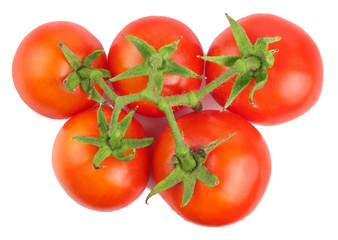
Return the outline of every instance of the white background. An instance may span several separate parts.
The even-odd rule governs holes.
[[[158,0],[148,1],[73,1],[69,0],[45,1],[21,1],[14,0],[1,2],[1,45],[1,111],[0,126],[1,146],[0,185],[0,239],[165,239],[188,237],[192,239],[270,239],[338,239],[338,153],[337,100],[338,78],[334,73],[337,69],[337,39],[337,20],[334,1],[232,1],[197,1],[171,0],[166,3]],[[48,119],[35,113],[22,102],[13,85],[11,74],[11,65],[15,50],[25,35],[38,26],[46,22],[58,20],[72,21],[85,27],[101,41],[107,51],[116,34],[129,22],[148,15],[162,15],[175,18],[187,24],[199,38],[205,53],[213,40],[224,28],[228,27],[224,12],[236,19],[258,12],[271,13],[281,16],[299,25],[308,32],[317,43],[324,61],[324,85],[320,100],[309,112],[294,121],[273,127],[257,127],[266,139],[271,151],[273,169],[270,183],[264,198],[254,212],[243,221],[232,225],[220,228],[210,228],[198,226],[187,222],[173,212],[159,196],[153,197],[147,206],[144,202],[149,188],[131,205],[119,211],[108,213],[94,212],[78,205],[66,195],[54,176],[51,164],[51,155],[54,138],[65,121]],[[211,103],[207,108],[219,108],[216,104]],[[158,130],[164,126],[164,122],[160,120]],[[150,134],[154,134],[147,124],[146,128]]]

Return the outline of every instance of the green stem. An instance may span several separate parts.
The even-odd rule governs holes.
[[[208,84],[201,89],[195,92],[197,98],[200,99],[204,97],[222,84],[240,72],[235,68],[230,68],[230,69],[221,75],[213,81]]]
[[[96,80],[96,81],[100,87],[105,93],[109,99],[113,102],[115,102],[115,101],[118,96],[107,84],[102,77]]]
[[[189,171],[193,170],[196,166],[196,162],[192,156],[191,156],[189,148],[184,142],[184,140],[180,130],[178,126],[172,109],[168,104],[166,101],[161,101],[158,105],[158,106],[165,114],[170,128],[175,142],[175,153],[177,157],[178,157],[181,164],[181,166],[184,170]]]
[[[223,83],[228,80],[232,77],[239,73],[238,72],[235,68],[231,68],[213,81],[211,82],[201,89],[195,92],[192,92],[180,95],[176,95],[165,97],[165,101],[168,103],[170,107],[177,106],[193,106],[197,104],[196,100],[199,100],[204,97]],[[197,99],[193,102],[192,99]]]
[[[165,101],[167,101],[170,107],[177,106],[193,106],[197,104],[198,100],[204,97],[225,82],[236,75],[245,72],[250,71],[254,71],[260,68],[260,64],[256,57],[249,57],[245,59],[238,59],[236,64],[217,78],[213,81],[208,84],[201,89],[197,91],[184,94],[165,97]]]
[[[117,94],[114,100],[115,103],[114,110],[112,115],[110,124],[111,126],[110,130],[111,132],[112,133],[117,130],[118,122],[118,118],[120,114],[123,107],[133,102],[144,100],[141,93],[136,93],[138,94],[134,94],[119,96]],[[111,97],[110,100],[112,100]]]

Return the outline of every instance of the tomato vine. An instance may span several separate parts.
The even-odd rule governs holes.
[[[256,85],[252,89],[250,95],[250,101],[254,107],[253,95],[255,90],[263,87],[267,80],[267,69],[273,66],[274,60],[273,54],[278,50],[268,50],[269,44],[280,40],[280,37],[263,37],[258,39],[256,43],[252,45],[244,30],[237,22],[227,15],[232,31],[241,54],[241,56],[196,56],[205,60],[214,62],[231,68],[216,79],[199,90],[183,94],[168,96],[161,96],[164,82],[164,75],[167,74],[190,78],[205,78],[187,68],[170,60],[171,56],[176,50],[181,38],[170,44],[163,46],[157,50],[145,41],[134,36],[128,35],[122,35],[138,50],[144,61],[136,66],[118,75],[111,78],[109,71],[104,69],[89,68],[102,51],[95,51],[82,61],[63,44],[59,43],[61,49],[73,70],[66,78],[65,87],[71,92],[80,84],[83,90],[87,93],[89,98],[101,104],[108,104],[93,85],[97,83],[107,96],[111,102],[115,104],[109,125],[99,109],[97,115],[101,138],[94,138],[83,136],[74,136],[79,141],[100,147],[93,160],[94,168],[101,168],[100,163],[107,157],[111,155],[122,161],[132,161],[136,149],[145,147],[151,144],[153,139],[149,138],[141,139],[126,139],[124,134],[136,109],[132,110],[124,119],[118,122],[119,115],[124,106],[134,102],[144,100],[154,103],[166,115],[175,143],[175,154],[172,159],[173,170],[169,175],[155,186],[148,196],[146,202],[152,196],[181,182],[185,183],[181,207],[188,204],[193,194],[195,182],[198,180],[211,187],[218,184],[218,178],[207,169],[204,165],[209,152],[235,133],[213,142],[195,151],[189,146],[184,143],[183,135],[176,122],[172,108],[176,106],[188,106],[195,108],[200,105],[200,100],[230,78],[237,75],[231,94],[224,108],[227,108],[240,92],[255,78]],[[149,76],[147,85],[142,92],[122,96],[118,96],[108,85],[104,78],[108,78],[108,83],[139,76]],[[124,155],[124,150],[134,150],[129,156]]]

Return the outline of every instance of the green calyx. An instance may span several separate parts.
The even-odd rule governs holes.
[[[108,70],[91,68],[91,66],[94,62],[104,51],[102,50],[96,50],[90,54],[82,61],[67,47],[65,45],[58,41],[59,46],[63,54],[72,68],[72,72],[68,74],[64,82],[64,86],[69,92],[73,92],[79,84],[83,90],[88,96],[88,98],[93,100],[99,103],[104,103],[105,99],[101,96],[94,86],[90,76],[93,71],[100,72],[104,78],[110,78],[110,73]]]
[[[170,164],[174,166],[173,170],[169,174],[169,175],[157,184],[152,190],[149,194],[146,199],[146,203],[148,203],[149,198],[174,186],[180,183],[183,183],[183,194],[181,203],[181,207],[186,206],[190,201],[193,195],[194,190],[197,180],[210,187],[213,187],[219,184],[219,179],[205,167],[205,163],[210,152],[222,143],[231,137],[236,133],[234,133],[223,139],[218,139],[205,146],[200,148],[196,151],[190,148],[190,154],[196,162],[196,167],[190,171],[185,170],[182,166],[180,158],[176,155],[174,155]]]
[[[248,86],[253,79],[255,80],[255,84],[250,92],[249,100],[253,107],[257,107],[253,101],[253,96],[255,91],[263,87],[267,81],[268,77],[267,69],[273,66],[274,62],[274,58],[273,54],[277,52],[277,49],[272,50],[268,50],[269,44],[279,41],[281,37],[264,37],[258,38],[254,45],[252,44],[244,30],[239,23],[234,20],[230,16],[226,15],[228,20],[236,42],[240,52],[241,56],[211,56],[201,57],[202,59],[236,69],[238,73],[229,97],[224,107],[225,110],[229,106],[242,90]]]
[[[117,125],[114,129],[109,125],[102,111],[102,108],[100,107],[97,112],[98,126],[100,133],[100,137],[77,136],[73,138],[80,142],[93,145],[99,147],[99,149],[95,155],[93,159],[93,166],[97,169],[103,168],[105,166],[99,166],[102,161],[111,155],[118,159],[122,161],[129,161],[133,159],[138,148],[143,148],[149,146],[153,142],[153,138],[136,139],[126,138],[124,136],[131,121],[136,109],[129,112]],[[129,150],[133,150],[132,153],[127,156],[124,152]]]
[[[164,46],[157,50],[150,45],[145,41],[134,36],[126,35],[122,36],[132,43],[137,49],[144,60],[143,62],[113,78],[109,79],[109,81],[113,82],[129,78],[149,75],[147,89],[154,90],[155,94],[159,96],[162,92],[164,81],[164,74],[176,75],[182,77],[203,79],[203,77],[195,73],[189,69],[185,67],[170,60],[170,59],[177,47],[181,38],[181,37],[174,42],[170,44]]]

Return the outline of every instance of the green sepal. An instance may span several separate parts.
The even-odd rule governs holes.
[[[253,50],[251,54],[259,57],[262,62],[262,66],[266,68],[266,69],[272,67],[274,63],[274,58],[273,54],[277,52],[278,50],[279,49],[268,50],[269,44],[280,41],[281,39],[281,37],[260,37],[262,38],[258,38],[254,45],[254,46]]]
[[[152,55],[156,53],[156,52],[155,48],[154,48],[145,41],[141,39],[134,36],[128,35],[121,35],[125,38],[135,46],[141,55],[143,59],[148,60]]]
[[[143,62],[134,67],[129,69],[126,71],[110,79],[107,81],[114,82],[129,78],[143,76],[149,75],[150,71],[150,68],[148,63],[147,62]]]
[[[154,139],[155,138],[149,138],[135,139],[125,138],[122,140],[121,147],[121,148],[123,151],[135,149],[147,147],[147,146],[151,145]]]
[[[84,92],[88,95],[88,99],[94,100],[95,101],[101,104],[106,102],[105,101],[105,100],[101,95],[96,89],[93,84],[93,83],[90,79],[86,78],[85,79],[81,79],[80,85]]]
[[[92,77],[93,75],[93,73],[97,73],[97,72],[101,73],[100,77],[103,78],[109,78],[111,75],[109,71],[105,69],[91,68],[82,68],[76,72],[78,73],[78,74],[81,79],[89,79],[95,82],[97,81],[97,79]]]
[[[122,132],[120,132],[122,137],[123,136],[124,136],[132,120],[134,114],[137,108],[137,107],[133,109],[119,122],[118,123],[118,129]]]
[[[238,74],[233,85],[230,95],[224,107],[225,110],[233,101],[245,87],[247,87],[252,80],[253,78],[253,72],[245,72],[247,73],[239,74]]]
[[[199,171],[203,173],[199,175],[198,180],[209,187],[213,187],[218,185],[219,184],[219,180],[217,176],[210,172],[208,170],[205,166],[206,165],[201,165]],[[186,205],[189,201],[190,199],[184,204]]]
[[[173,169],[165,178],[155,185],[155,186],[148,195],[145,200],[148,205],[148,200],[153,196],[166,190],[176,185],[181,182],[183,182],[185,173],[179,164],[175,164],[174,168]]]
[[[241,27],[239,23],[226,14],[226,16],[230,24],[231,29],[233,33],[236,43],[240,52],[242,56],[247,56],[252,52],[253,48],[253,44],[252,44],[243,28]]]
[[[150,74],[149,77],[149,82],[152,82],[154,86],[155,93],[158,95],[160,95],[162,91],[164,83],[164,73],[161,71],[155,71],[155,72]]]
[[[200,56],[200,58],[207,61],[216,63],[223,66],[232,67],[237,60],[243,58],[240,56]]]
[[[89,80],[90,78],[91,73],[91,69],[89,68],[82,68],[78,70],[77,73],[81,79],[85,79]]]
[[[187,177],[187,178],[183,180],[183,194],[182,196],[181,207],[183,207],[187,205],[191,199],[193,195],[197,179],[196,179],[193,177]]]
[[[57,41],[58,44],[71,67],[73,71],[76,71],[82,67],[82,63],[80,59],[67,47],[59,41]]]
[[[111,77],[111,74],[109,70],[103,69],[94,68],[90,68],[91,72],[98,71],[102,74],[102,78],[107,78]]]
[[[76,72],[73,72],[69,73],[64,82],[64,85],[66,89],[70,92],[73,92],[76,87],[80,84],[81,80],[79,76]]]
[[[176,41],[162,47],[157,51],[162,57],[165,60],[169,60],[173,54],[177,49],[177,48],[179,41],[183,38],[181,37],[183,36],[179,37]]]
[[[106,118],[102,110],[102,106],[100,106],[97,112],[97,118],[98,122],[97,125],[99,129],[100,134],[103,139],[107,139],[108,137],[109,126]]]
[[[104,97],[102,97],[102,95],[97,91],[95,87],[90,80],[90,86],[89,90],[87,94],[88,94],[88,99],[94,100],[96,102],[101,104],[106,102],[105,101]]]
[[[104,145],[104,141],[102,137],[94,137],[80,136],[76,136],[72,138],[82,143],[84,143],[92,145],[99,147],[103,147]]]
[[[94,62],[104,51],[105,50],[96,50],[94,51],[85,58],[82,62],[82,67],[88,68],[92,67],[91,66]]]
[[[95,169],[99,169],[105,167],[103,166],[99,166],[101,163],[103,161],[112,154],[112,150],[107,145],[100,148],[99,149],[94,156],[93,160],[92,162]]]
[[[90,90],[90,79],[88,78],[84,78],[86,79],[82,79],[80,83],[81,87],[86,94],[88,95]]]
[[[249,98],[250,102],[253,107],[257,108],[253,101],[253,96],[255,91],[264,87],[267,81],[268,77],[268,73],[266,68],[262,68],[260,69],[254,73],[254,78],[256,83],[252,88],[250,91]]]
[[[269,44],[277,42],[281,40],[281,37],[261,37],[257,39],[254,45],[254,48],[257,49],[265,50],[265,52],[268,48]]]
[[[226,141],[230,138],[236,134],[236,132],[229,134],[227,137],[219,139],[217,139],[210,143],[200,148],[196,151],[201,157],[206,158],[210,153],[212,151],[218,146],[222,143]]]
[[[265,54],[265,60],[264,60],[266,68],[269,68],[273,66],[275,59],[273,55],[274,54],[278,52],[280,50],[278,49],[273,49],[271,50],[270,50],[266,52],[265,52],[264,56]]]
[[[181,76],[181,77],[192,78],[204,79],[204,77],[200,75],[197,74],[191,70],[186,67],[183,66],[172,61],[168,61],[165,66],[164,72],[167,74]]]
[[[132,152],[130,155],[126,156],[123,150],[121,149],[116,149],[112,151],[112,155],[116,158],[121,161],[127,162],[131,160],[135,157],[136,151],[134,148]]]

